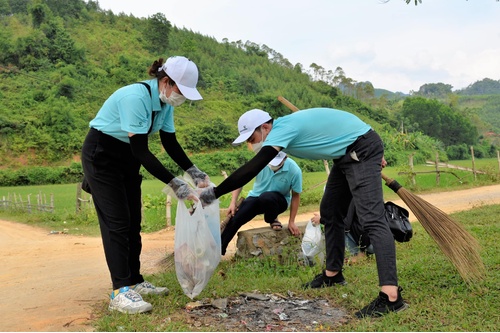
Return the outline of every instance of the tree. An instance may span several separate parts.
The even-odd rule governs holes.
[[[46,23],[41,26],[42,31],[44,32],[48,41],[48,58],[51,63],[55,64],[60,61],[62,61],[68,64],[73,64],[83,59],[83,51],[77,48],[74,41],[64,27],[61,21],[61,18],[55,18]]]
[[[21,13],[26,13],[27,11],[28,4],[32,1],[30,0],[9,0],[9,4],[11,11],[12,14]]]
[[[404,0],[407,3],[405,4],[409,4],[413,1],[414,1],[415,6],[419,5],[418,4],[418,3],[422,4],[422,0]],[[390,1],[391,0],[382,0],[383,3],[386,3]],[[500,1],[500,0],[496,0],[497,2]],[[465,0],[467,1],[469,0]]]
[[[423,97],[432,98],[442,98],[447,96],[450,94],[452,94],[452,90],[453,86],[448,84],[440,83],[428,83],[430,84],[425,84],[421,86],[419,90],[416,92],[414,92],[414,95],[423,96]]]
[[[472,125],[470,121],[461,115],[455,112],[448,106],[434,99],[430,100],[420,97],[412,97],[405,100],[403,104],[402,113],[404,119],[410,122],[407,126],[432,137],[440,139],[446,145],[457,145],[462,143],[473,144],[477,141],[477,129]]]
[[[9,4],[8,0],[0,0],[0,16],[4,16],[9,15],[12,11]]]
[[[156,13],[149,17],[148,16],[144,39],[147,43],[146,49],[151,52],[156,54],[160,54],[165,52],[169,45],[169,36],[171,27],[171,23],[167,20],[164,14],[160,13]]]
[[[51,12],[49,8],[46,4],[38,2],[33,4],[33,5],[29,7],[29,11],[32,17],[32,24],[33,28],[38,29],[42,24],[46,22]]]

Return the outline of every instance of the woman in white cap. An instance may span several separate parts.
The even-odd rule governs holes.
[[[300,231],[295,223],[295,218],[297,214],[300,203],[300,194],[302,191],[302,171],[295,161],[289,158],[284,152],[280,152],[269,164],[268,167],[263,168],[256,177],[253,188],[245,199],[236,210],[236,203],[243,188],[238,188],[232,192],[232,199],[227,213],[231,218],[224,229],[221,235],[221,254],[225,255],[227,247],[240,228],[259,214],[264,214],[264,220],[269,223],[272,229],[278,231],[282,229],[282,225],[277,216],[282,213],[290,206],[290,212],[288,228],[293,235],[300,236]]]
[[[140,273],[141,235],[141,186],[142,178],[139,172],[141,165],[156,178],[169,185],[179,199],[196,199],[196,195],[184,181],[172,175],[148,148],[148,136],[159,131],[162,144],[166,151],[175,162],[192,177],[197,186],[207,186],[210,178],[192,163],[176,139],[174,124],[174,107],[181,105],[186,100],[201,100],[202,98],[196,87],[198,79],[198,70],[196,65],[186,57],[176,56],[168,58],[166,62],[161,58],[154,62],[147,72],[152,79],[128,85],[117,90],[106,100],[94,119],[89,122],[90,129],[82,147],[82,162],[84,174],[83,189],[91,193],[98,217],[106,260],[110,273],[113,287],[109,309],[127,313],[140,313],[152,310],[152,305],[142,299],[141,294],[167,294],[169,289],[157,287],[144,280]]]

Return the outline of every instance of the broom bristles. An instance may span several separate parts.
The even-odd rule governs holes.
[[[161,266],[163,266],[163,267],[165,271],[169,271],[175,267],[175,256],[174,252],[172,252],[168,254],[162,259]]]
[[[480,246],[477,240],[458,223],[449,217],[446,213],[419,197],[401,187],[396,192],[414,214],[425,230],[434,240],[438,245],[442,251],[451,261],[458,271],[461,276],[468,284],[472,284],[483,279],[486,271],[481,257],[479,253]]]

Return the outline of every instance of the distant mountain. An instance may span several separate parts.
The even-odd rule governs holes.
[[[500,80],[494,80],[487,78],[480,81],[477,81],[466,88],[460,90],[456,90],[455,93],[459,95],[496,95],[500,94]]]
[[[374,96],[377,98],[379,98],[384,95],[389,99],[397,99],[407,97],[410,95],[400,92],[394,92],[384,89],[379,88],[375,88],[374,91]]]

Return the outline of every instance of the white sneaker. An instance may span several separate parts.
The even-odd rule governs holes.
[[[169,289],[165,287],[156,287],[152,284],[146,281],[143,282],[138,284],[133,287],[133,290],[138,293],[142,295],[147,295],[151,294],[158,295],[166,295],[169,293]]]
[[[152,305],[144,301],[143,300],[140,294],[133,290],[128,287],[123,287],[119,289],[119,292],[115,297],[113,293],[111,295],[111,301],[108,308],[112,311],[118,311],[124,313],[132,314],[141,313],[147,312],[152,310]]]

